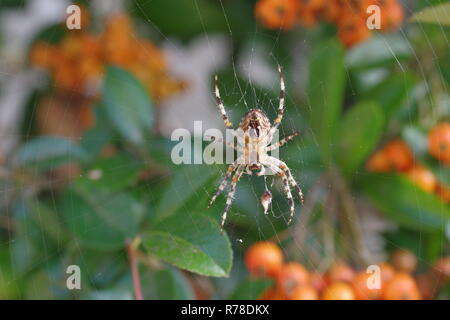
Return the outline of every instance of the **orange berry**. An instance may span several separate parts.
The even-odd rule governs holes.
[[[82,85],[82,80],[80,76],[77,71],[73,67],[73,66],[69,61],[65,64],[61,63],[55,70],[53,74],[53,79],[56,87],[66,90],[72,91],[76,91],[80,89]]]
[[[359,0],[339,0],[339,3],[342,11],[354,12],[355,14],[359,9],[360,4]]]
[[[450,163],[450,123],[445,122],[437,125],[431,129],[428,135],[428,149],[430,154],[434,157],[447,164]]]
[[[380,272],[382,283],[384,284],[392,280],[395,274],[395,270],[393,266],[390,264],[386,262],[383,262],[378,265],[380,268]]]
[[[355,15],[366,16],[365,15],[367,11],[367,7],[372,4],[374,4],[374,0],[339,0],[340,4],[341,11],[345,14],[351,14]]]
[[[352,281],[352,285],[355,293],[356,300],[376,300],[381,298],[382,294],[382,283],[380,283],[380,288],[370,288],[370,283],[367,282],[370,281],[370,277],[374,275],[366,272],[359,272]]]
[[[396,274],[392,280],[388,283],[383,291],[383,296],[385,300],[420,300],[421,296],[417,285],[414,279],[407,273],[401,272]]]
[[[312,272],[310,275],[310,283],[313,288],[319,292],[322,292],[323,290],[326,286],[326,282],[323,274],[319,272]]]
[[[438,184],[436,187],[436,192],[443,202],[447,204],[450,203],[450,187],[443,185],[438,183]]]
[[[79,35],[79,36],[81,44],[82,55],[92,58],[98,59],[102,59],[102,53],[103,49],[101,45],[100,39],[96,36],[90,34],[84,33],[83,33]]]
[[[310,286],[302,286],[294,289],[289,297],[289,300],[318,300],[319,298],[317,290]]]
[[[433,272],[441,279],[447,282],[450,278],[450,257],[446,256],[448,257],[442,257],[437,260],[434,264],[433,268]]]
[[[299,22],[300,22],[304,27],[311,28],[317,25],[318,21],[318,18],[316,14],[313,10],[305,9],[301,10],[299,10],[298,15]]]
[[[137,47],[136,40],[133,36],[134,33],[131,19],[127,16],[122,14],[118,14],[108,18],[104,31],[101,38],[104,50],[104,54],[106,62],[125,67],[135,61],[138,52],[135,48]]]
[[[396,1],[387,1],[387,3],[381,7],[381,31],[385,32],[389,32],[394,31],[400,27],[404,19],[404,13],[402,5]]]
[[[398,250],[397,250],[392,254],[391,259],[393,265],[397,270],[402,272],[409,273],[413,272],[416,268],[417,264],[417,259],[415,255],[410,251],[405,249],[400,249]]]
[[[436,292],[438,287],[438,278],[437,278],[431,274],[420,274],[416,276],[416,281],[420,294],[423,299],[432,299]]]
[[[60,49],[62,54],[70,59],[74,59],[75,60],[79,59],[82,54],[83,49],[83,45],[81,39],[80,33],[70,33],[65,37],[63,38],[59,48]]]
[[[304,9],[317,10],[322,8],[328,0],[299,0],[299,9]]]
[[[264,241],[253,244],[247,251],[245,257],[245,263],[250,273],[256,276],[263,276],[276,277],[283,264],[283,255],[281,249],[275,244],[268,241]]]
[[[389,162],[391,167],[396,170],[404,172],[411,168],[414,162],[413,154],[406,143],[399,139],[390,141],[384,148],[384,151]]]
[[[328,22],[336,22],[341,12],[339,5],[338,0],[328,0],[324,2],[324,3],[321,7],[317,9],[317,16],[321,19]]]
[[[355,296],[354,292],[352,288],[349,284],[342,282],[336,282],[327,287],[324,292],[322,298],[324,300],[354,300]]]
[[[310,277],[309,273],[304,266],[298,263],[294,262],[290,262],[281,267],[278,273],[277,280],[277,286],[284,292],[286,296],[290,297],[292,293],[295,288],[309,284]]]
[[[328,283],[341,282],[350,282],[354,279],[355,273],[353,269],[343,262],[338,262],[333,265],[329,269],[326,274],[326,279]]]
[[[414,165],[406,174],[409,180],[410,180],[423,190],[428,193],[434,192],[437,186],[437,180],[432,172],[426,168],[420,165]]]
[[[366,166],[367,170],[371,172],[380,172],[378,173],[388,172],[391,170],[390,163],[384,150],[379,150],[374,153],[369,159]]]
[[[95,58],[87,57],[79,61],[79,69],[80,75],[83,79],[86,82],[90,80],[95,80],[100,78],[103,72],[103,63]]]
[[[94,111],[93,113],[92,105],[89,103],[84,103],[79,106],[79,115],[80,125],[82,129],[82,130],[86,130],[94,126],[95,120]]]
[[[338,36],[342,42],[346,47],[350,47],[362,42],[366,40],[371,37],[372,33],[367,27],[365,18],[359,15],[351,13],[343,15],[339,18],[338,23]]]
[[[272,287],[263,292],[263,293],[259,299],[260,300],[285,300],[286,298],[283,294],[281,290],[277,287]]]
[[[43,42],[39,42],[32,46],[30,53],[30,57],[29,58],[31,63],[35,65],[39,66],[43,68],[50,69],[53,65],[55,61],[56,53],[56,48],[50,44]]]
[[[256,5],[255,10],[255,16],[257,17],[264,27],[271,29],[289,29],[293,27],[296,21],[298,6],[298,2],[295,0],[259,0]]]

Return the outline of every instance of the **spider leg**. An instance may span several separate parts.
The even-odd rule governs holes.
[[[266,172],[265,166],[263,165],[262,164],[260,171],[255,175],[260,176],[264,176]]]
[[[273,126],[271,131],[275,132],[275,131],[281,122],[283,117],[284,112],[285,96],[285,86],[284,79],[281,67],[282,66],[278,65],[278,70],[280,78],[280,86],[279,105],[277,114],[277,118],[274,121],[274,126]]]
[[[229,119],[224,106],[223,101],[220,95],[219,87],[218,86],[218,77],[216,73],[214,80],[215,93],[216,103],[222,115],[223,120],[226,127],[226,128],[231,129],[233,129],[233,126]]]
[[[289,184],[289,181],[285,173],[283,172],[280,173],[283,183],[285,192],[286,192],[287,197],[290,208],[290,215],[289,219],[287,223],[289,225],[292,221],[294,216],[295,210],[294,202]]]
[[[221,224],[221,231],[223,231],[224,224],[227,216],[227,213],[234,199],[234,197],[236,185],[242,175],[245,166],[240,165],[242,166],[239,166],[231,182],[230,186],[230,190],[227,196],[226,204],[224,210],[222,217]]]
[[[278,142],[269,146],[268,145],[265,149],[265,151],[271,151],[275,149],[279,148],[299,135],[299,133],[298,131],[284,138]]]
[[[271,160],[271,159],[275,159],[277,158],[270,157],[268,163],[265,164],[273,171],[281,176],[283,183],[284,193],[285,191],[287,199],[290,207],[290,215],[289,219],[287,223],[288,225],[292,222],[295,212],[295,207],[293,198],[290,186],[289,184],[289,180],[285,172],[278,166],[274,164]]]
[[[290,170],[286,165],[284,169],[291,184],[295,189],[299,197],[301,203],[303,204],[304,202],[304,196],[302,191],[300,187],[294,179]]]
[[[293,177],[291,172],[287,165],[282,161],[278,159],[273,157],[269,157],[270,161],[272,161],[275,163],[277,163],[277,166],[286,173],[288,179],[292,186],[295,188],[298,195],[302,204],[303,204],[304,200],[303,192]]]
[[[228,141],[224,141],[223,138],[217,138],[214,136],[207,135],[207,137],[211,139],[211,141],[216,141],[220,143],[223,143],[232,148],[240,152],[242,152],[242,149],[240,145],[235,145],[232,143]]]
[[[217,190],[211,199],[208,205],[207,209],[209,209],[219,195],[224,191],[233,172],[236,168],[237,166],[237,162],[232,163],[234,164],[229,165],[229,166],[226,173]]]
[[[280,88],[279,101],[279,105],[277,113],[277,117],[274,121],[274,123],[272,127],[267,134],[265,138],[268,144],[272,141],[274,133],[275,133],[283,118],[285,102],[285,86],[284,79],[281,67],[282,66],[278,65],[278,70],[280,78]]]

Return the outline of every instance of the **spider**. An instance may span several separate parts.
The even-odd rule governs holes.
[[[253,171],[257,171],[256,175],[261,176],[266,175],[266,167],[272,172],[280,176],[283,182],[283,186],[290,208],[290,216],[288,222],[290,224],[294,216],[294,203],[291,191],[291,186],[294,187],[300,199],[303,204],[303,194],[301,189],[293,177],[290,170],[286,164],[281,160],[267,154],[267,152],[277,149],[299,135],[297,131],[276,143],[271,144],[273,136],[281,122],[283,117],[285,100],[285,85],[282,70],[279,64],[278,69],[280,80],[280,89],[279,104],[277,116],[272,125],[268,117],[261,109],[257,108],[249,110],[241,120],[237,130],[234,129],[232,124],[227,115],[220,93],[218,86],[218,78],[215,74],[214,91],[217,105],[222,116],[225,125],[227,129],[232,130],[232,134],[237,137],[238,146],[225,142],[240,153],[235,161],[229,165],[224,177],[210,201],[208,207],[209,209],[216,199],[225,189],[234,171],[235,172],[230,184],[230,188],[227,198],[221,222],[221,230],[223,230],[228,211],[233,201],[237,184],[243,174],[252,175]],[[217,140],[223,143],[211,135],[211,141]]]

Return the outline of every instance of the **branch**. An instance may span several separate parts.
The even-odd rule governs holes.
[[[293,245],[297,248],[303,248],[304,240],[306,235],[308,222],[314,210],[313,210],[316,204],[319,200],[323,185],[328,181],[328,175],[325,173],[318,177],[314,184],[312,186],[306,197],[304,205],[301,211],[300,221],[298,221],[294,227],[291,232],[293,240]]]
[[[143,298],[140,280],[139,275],[138,265],[136,257],[136,252],[141,239],[137,238],[132,241],[133,242],[128,242],[127,245],[127,249],[130,266],[133,280],[133,285],[135,297],[136,300],[143,300]]]
[[[351,193],[346,183],[339,172],[335,168],[332,172],[332,180],[341,201],[342,213],[345,218],[345,223],[346,223],[354,246],[357,253],[357,258],[359,262],[365,265],[370,261],[369,255],[369,251],[365,245],[364,239],[361,231],[359,218],[354,201],[353,201]]]

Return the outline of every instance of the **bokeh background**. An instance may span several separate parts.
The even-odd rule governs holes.
[[[145,299],[287,299],[324,298],[445,299],[449,298],[450,178],[450,101],[448,91],[450,76],[450,2],[443,0],[412,1],[340,0],[185,0],[81,1],[81,30],[68,30],[66,9],[73,2],[57,0],[0,0],[0,299],[133,299],[141,296]],[[222,195],[209,210],[205,208],[227,166],[218,164],[176,165],[171,161],[172,131],[178,127],[193,131],[194,121],[202,121],[203,129],[224,127],[212,94],[213,75],[218,72],[221,94],[234,125],[251,108],[261,108],[274,120],[278,104],[279,81],[276,64],[283,66],[287,88],[286,110],[280,133],[282,137],[298,130],[302,134],[280,150],[280,158],[288,164],[306,196],[302,206],[296,197],[296,218],[288,227],[289,209],[279,177],[244,176],[238,184],[236,196],[222,234],[219,225],[226,199]],[[372,264],[381,265],[388,275],[379,291],[367,290],[365,269]],[[381,7],[381,30],[369,30],[366,25],[368,5]],[[81,289],[69,290],[66,285],[69,265],[80,266]],[[274,197],[268,215],[264,215],[259,196],[268,188]],[[262,241],[270,241],[249,252],[248,248]],[[203,151],[193,146],[192,156]]]

